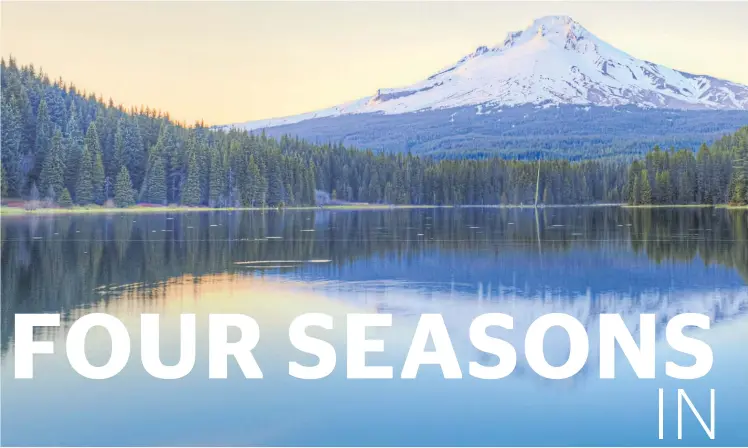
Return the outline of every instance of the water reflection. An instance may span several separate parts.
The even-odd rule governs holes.
[[[7,218],[2,222],[2,351],[6,350],[12,330],[13,315],[17,312],[65,312],[103,300],[113,300],[124,290],[140,290],[146,296],[153,285],[187,274],[198,277],[213,273],[286,274],[302,280],[382,281],[396,279],[416,285],[425,282],[437,288],[489,288],[485,294],[500,294],[510,288],[512,293],[533,298],[550,290],[565,294],[620,292],[640,293],[653,288],[708,288],[743,285],[748,277],[748,212],[705,209],[691,210],[629,210],[614,208],[580,209],[545,209],[537,216],[530,210],[490,209],[450,209],[350,212],[345,211],[242,213],[215,213]],[[734,269],[740,279],[726,270],[707,268],[719,265]],[[649,263],[636,255],[645,253]]]
[[[135,353],[124,373],[105,385],[75,377],[62,353],[64,329],[45,336],[56,341],[58,355],[37,361],[40,380],[2,382],[4,444],[91,445],[520,445],[656,445],[656,400],[645,400],[660,387],[684,387],[698,391],[720,386],[720,445],[746,445],[739,416],[748,401],[748,387],[738,379],[748,376],[748,360],[740,354],[748,332],[748,213],[723,210],[631,210],[615,208],[546,209],[542,211],[470,208],[380,211],[301,211],[38,217],[2,219],[2,374],[12,372],[13,317],[15,313],[61,312],[67,324],[82,314],[99,311],[117,315],[130,327],[136,349],[140,313],[157,312],[162,314],[164,362],[177,361],[178,313],[197,312],[199,327],[198,364],[186,379],[166,384],[146,377]],[[715,325],[708,335],[715,351],[715,368],[705,379],[685,385],[665,378],[661,365],[677,356],[661,343],[658,349],[658,379],[654,382],[632,381],[633,374],[625,364],[613,384],[598,380],[597,349],[593,344],[585,371],[568,381],[544,381],[527,367],[522,353],[524,330],[536,316],[550,312],[570,313],[585,324],[594,345],[600,313],[620,313],[635,333],[640,313],[657,313],[659,333],[672,315],[686,311],[709,313]],[[511,378],[495,383],[464,378],[457,384],[440,380],[438,369],[424,369],[416,382],[344,382],[344,315],[348,312],[386,312],[395,315],[395,326],[376,335],[386,339],[387,353],[372,356],[372,363],[393,365],[398,375],[419,314],[429,312],[443,313],[466,376],[468,361],[497,362],[470,346],[467,329],[473,317],[485,312],[505,312],[515,317],[515,331],[494,333],[517,347],[519,364]],[[230,371],[227,382],[208,382],[204,333],[208,313],[251,313],[263,331],[257,358],[267,378],[261,383],[243,380],[238,370]],[[286,341],[290,319],[304,312],[327,312],[336,318],[335,330],[323,336],[337,347],[339,368],[330,378],[311,384],[288,379],[287,364],[290,360],[306,361]],[[546,349],[551,363],[564,361],[569,340],[549,332]],[[91,359],[108,359],[108,338],[91,338]],[[38,420],[55,421],[47,434],[32,430]],[[703,444],[709,441],[697,433],[684,444]],[[67,406],[74,408],[61,417],[55,409]],[[101,396],[108,396],[106,408],[97,403]],[[544,432],[534,428],[537,421],[544,422]]]

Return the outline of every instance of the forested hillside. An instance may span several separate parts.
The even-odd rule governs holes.
[[[696,154],[689,150],[674,150],[664,151],[657,147],[647,154],[643,161],[634,161],[629,168],[626,195],[630,204],[711,204],[730,203],[738,205],[748,203],[748,127],[743,127],[734,134],[726,136],[715,142],[710,148],[703,144]]]
[[[144,107],[128,110],[58,80],[54,82],[32,66],[18,67],[13,60],[2,62],[2,196],[25,199],[30,206],[62,206],[112,203],[123,207],[134,203],[200,205],[215,207],[312,205],[325,196],[338,201],[398,204],[475,205],[532,203],[557,204],[614,202],[655,203],[666,197],[671,201],[704,201],[723,202],[745,190],[745,172],[744,156],[735,156],[735,140],[745,142],[745,131],[716,143],[705,164],[696,163],[712,181],[707,194],[660,195],[656,182],[669,175],[667,191],[676,191],[682,170],[670,167],[675,157],[668,154],[661,164],[658,151],[647,157],[647,176],[641,176],[641,162],[629,167],[624,162],[598,161],[571,162],[564,160],[516,161],[494,158],[479,160],[438,160],[428,157],[357,150],[338,144],[319,145],[286,136],[277,139],[236,130],[228,132],[208,129],[199,123],[191,127],[172,121],[167,114]],[[648,180],[658,193],[647,196],[646,182],[630,176]]]
[[[312,119],[298,123],[267,128],[266,134],[277,138],[285,134],[296,135],[314,143],[341,142],[346,145],[383,151],[408,153],[446,159],[482,159],[494,157],[523,160],[550,159],[582,160],[615,159],[627,161],[640,157],[656,144],[696,150],[702,142],[710,143],[748,123],[748,111],[688,111],[653,109],[645,109],[634,106],[613,107],[564,105],[547,107],[526,105],[510,107],[492,106],[475,106],[392,115],[376,114],[362,114]]]

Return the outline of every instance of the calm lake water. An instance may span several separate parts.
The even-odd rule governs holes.
[[[748,212],[709,209],[631,210],[612,207],[530,210],[477,208],[375,211],[295,211],[11,217],[2,219],[1,443],[5,445],[124,446],[153,445],[489,445],[748,446]],[[416,380],[345,380],[345,313],[393,313],[394,327],[369,331],[369,336],[385,339],[385,352],[368,356],[370,365],[392,365],[397,378],[420,313],[443,313],[465,378],[445,381],[438,367],[422,367]],[[119,317],[130,329],[133,351],[124,372],[109,381],[86,380],[72,370],[65,355],[65,326],[83,314],[102,311]],[[528,367],[522,353],[524,330],[536,317],[551,312],[571,313],[589,329],[592,350],[584,371],[569,380],[544,380]],[[596,338],[600,313],[621,313],[633,330],[643,312],[658,314],[657,380],[637,380],[627,362],[619,362],[616,380],[599,380]],[[234,363],[226,380],[207,380],[207,315],[211,313],[246,313],[257,319],[263,335],[254,353],[266,378],[247,381]],[[161,348],[166,365],[178,361],[179,313],[198,315],[198,346],[196,367],[185,379],[170,381],[151,379],[140,363],[139,315],[154,312],[162,314]],[[688,366],[691,358],[674,352],[664,342],[664,324],[675,314],[689,311],[710,314],[713,328],[699,334],[714,350],[714,367],[706,377],[688,382],[665,377],[664,362],[671,359]],[[308,311],[334,315],[335,329],[316,333],[335,345],[339,365],[330,377],[312,382],[289,377],[288,361],[312,364],[315,357],[303,356],[289,344],[287,330],[292,318]],[[472,348],[467,335],[471,318],[486,312],[505,312],[515,317],[515,330],[493,333],[512,343],[518,352],[518,368],[507,378],[493,382],[469,377],[468,362],[496,363],[496,359]],[[55,342],[55,355],[36,355],[34,380],[14,380],[14,313],[62,313],[63,328],[36,335]],[[685,412],[683,440],[677,440],[676,390],[683,387],[707,421],[709,389],[716,388],[716,441],[709,440],[692,414]],[[86,345],[92,363],[105,364],[111,351],[107,333],[92,332]],[[562,363],[568,354],[568,338],[552,329],[545,341],[549,362]],[[665,390],[665,440],[658,440],[658,387]]]

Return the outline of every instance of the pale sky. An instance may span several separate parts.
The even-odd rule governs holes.
[[[0,7],[0,52],[5,58],[12,54],[20,64],[32,63],[54,78],[61,76],[81,90],[93,91],[126,106],[148,105],[169,112],[173,118],[191,123],[202,118],[207,124],[222,124],[301,113],[328,107],[375,93],[378,88],[404,86],[423,79],[483,45],[498,45],[509,31],[525,29],[538,16],[568,14],[594,34],[631,55],[691,73],[706,74],[748,84],[748,2],[476,2],[154,2],[1,2]]]

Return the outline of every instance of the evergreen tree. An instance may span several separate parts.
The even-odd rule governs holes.
[[[630,178],[633,185],[631,192],[631,195],[629,199],[629,203],[633,205],[637,205],[641,204],[642,200],[642,189],[641,172],[639,172],[632,175],[634,176]]]
[[[45,90],[45,98],[50,117],[53,127],[58,127],[62,129],[67,125],[67,107],[63,95],[63,91],[57,86],[48,85]]]
[[[76,197],[76,203],[83,205],[92,203],[94,199],[93,176],[94,164],[92,157],[87,145],[84,145],[83,153],[80,160],[79,167],[79,172],[77,176]]]
[[[1,183],[0,192],[0,197],[6,197],[8,193],[8,188],[6,176],[4,167],[0,164],[0,185]]]
[[[118,122],[116,131],[114,137],[114,168],[118,170],[125,166],[131,174],[131,178],[136,189],[140,189],[145,173],[145,152],[143,142],[137,121],[134,117],[130,117],[123,115]]]
[[[163,159],[167,184],[167,202],[177,202],[179,197],[179,190],[181,187],[181,180],[183,176],[182,165],[182,156],[180,153],[180,149],[177,144],[174,127],[167,121],[163,121],[160,126],[159,134],[156,145]]]
[[[77,182],[77,177],[80,170],[80,164],[83,151],[84,139],[80,127],[79,119],[76,107],[72,101],[64,136],[65,154],[65,185],[70,192],[74,192]]]
[[[748,131],[743,139],[739,132],[735,142],[733,168],[732,193],[730,202],[736,205],[741,205],[748,204]]]
[[[657,198],[657,203],[663,204],[667,204],[671,203],[671,196],[670,175],[668,170],[663,170],[656,174],[655,180],[656,184]]]
[[[309,169],[307,172],[306,180],[307,184],[306,188],[307,192],[307,196],[303,203],[310,205],[315,205],[316,201],[316,164],[312,160],[309,165]]]
[[[151,158],[152,162],[148,172],[145,189],[144,200],[151,203],[165,205],[167,200],[166,181],[165,169],[164,166],[163,159],[160,154],[153,154]]]
[[[267,204],[270,206],[277,206],[284,202],[284,188],[282,180],[282,175],[279,163],[274,163],[272,167],[268,178],[267,199]]]
[[[214,145],[210,151],[209,200],[209,206],[224,206],[224,194],[226,178],[226,175],[220,153]]]
[[[130,161],[129,156],[130,152],[127,146],[128,140],[127,118],[123,115],[118,121],[114,137],[114,147],[113,164],[112,169],[117,173],[121,173],[121,168],[127,168]]]
[[[59,198],[58,203],[59,206],[64,208],[68,208],[72,207],[73,203],[69,190],[66,188],[64,188]]]
[[[735,205],[741,205],[745,204],[748,200],[748,196],[746,193],[746,188],[745,183],[741,182],[736,182],[734,186],[733,193],[731,197],[731,203]]]
[[[135,204],[135,198],[129,173],[126,167],[123,166],[117,176],[114,191],[114,198],[115,204],[119,207],[128,207]]]
[[[146,165],[146,154],[139,126],[137,120],[131,120],[129,125],[128,142],[129,159],[128,170],[131,174],[133,184],[136,189],[140,188],[144,179]]]
[[[44,161],[47,155],[52,137],[53,133],[53,126],[47,108],[46,100],[42,98],[39,104],[37,114],[35,139],[34,162],[34,166],[30,175],[32,179],[38,179],[42,169]]]
[[[699,192],[698,199],[699,203],[712,204],[712,192],[711,185],[712,183],[710,177],[712,174],[711,154],[708,148],[705,144],[702,144],[697,153],[697,191]]]
[[[96,153],[92,169],[92,182],[93,198],[96,203],[103,204],[107,199],[104,186],[105,184],[105,173],[101,153]]]
[[[646,170],[642,170],[640,178],[641,186],[641,204],[646,205],[652,204],[652,194],[651,185],[649,180],[648,171]]]
[[[84,147],[88,149],[91,159],[91,177],[92,199],[95,203],[103,204],[106,200],[104,189],[105,177],[105,170],[103,162],[103,152],[101,146],[101,142],[95,121],[92,121],[87,129],[84,141]]]
[[[101,155],[102,151],[101,149],[101,145],[95,121],[92,121],[89,126],[86,133],[84,140],[84,144],[88,149],[91,155],[92,160],[95,160],[97,154]]]
[[[15,97],[7,94],[3,94],[0,115],[2,120],[0,148],[2,148],[2,162],[6,170],[6,174],[9,191],[13,194],[20,195],[22,191],[24,178],[22,166],[23,162],[23,156],[21,146],[21,141],[23,125],[22,120]]]
[[[255,162],[254,157],[250,156],[248,168],[250,191],[249,197],[246,204],[248,206],[264,206],[265,204],[268,187],[266,179],[261,174],[258,166]]]
[[[195,206],[200,205],[200,173],[198,164],[196,151],[190,151],[188,157],[188,165],[185,186],[182,195],[182,204],[190,206]]]
[[[41,190],[44,194],[49,196],[48,199],[54,201],[61,195],[65,185],[65,156],[63,146],[63,139],[61,131],[58,127],[54,133],[49,151],[45,159],[40,177]]]

